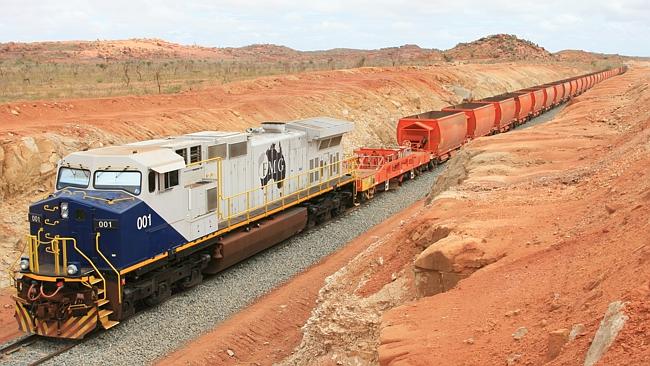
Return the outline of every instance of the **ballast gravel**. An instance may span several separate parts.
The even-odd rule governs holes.
[[[412,181],[406,181],[399,189],[379,194],[372,200],[327,223],[291,238],[227,270],[208,279],[195,288],[175,295],[162,304],[139,313],[115,327],[50,360],[47,365],[65,364],[70,365],[137,365],[148,364],[192,339],[211,329],[258,298],[326,256],[334,252],[359,235],[425,196],[442,167],[437,167],[434,171],[423,174]]]
[[[379,194],[372,200],[321,226],[300,234],[216,275],[209,278],[197,287],[175,295],[162,304],[139,313],[108,331],[102,332],[69,351],[58,356],[45,363],[47,365],[141,365],[150,363],[211,329],[258,298],[323,258],[339,249],[354,238],[424,197],[443,168],[439,166],[432,172],[428,172],[411,181],[405,182],[399,189]],[[24,350],[0,360],[0,365],[26,365],[34,361],[34,354],[44,354],[62,346],[67,341],[42,339]],[[563,105],[517,128],[521,129],[551,120],[561,110]]]

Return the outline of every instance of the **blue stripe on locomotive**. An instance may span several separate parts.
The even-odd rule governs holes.
[[[95,243],[96,233],[100,233],[99,248],[109,261],[118,269],[126,268],[186,243],[185,238],[143,201],[124,192],[68,189],[55,193],[47,198],[30,206],[30,216],[34,214],[41,215],[41,223],[30,222],[30,233],[37,236],[38,229],[44,228],[40,241],[46,241],[55,236],[76,238],[79,249],[85,254],[101,269],[111,270],[110,266],[106,263],[97,252]],[[69,244],[66,251],[69,263],[77,263],[85,270],[92,268],[83,257]],[[69,219],[62,219],[59,210],[49,211],[43,208],[60,207],[61,202],[68,202]],[[96,228],[95,220],[113,223]],[[39,264],[49,260],[45,256],[39,256]],[[53,226],[44,223],[47,218],[50,224],[59,222]],[[49,234],[49,238],[44,237],[45,232]],[[105,226],[116,225],[113,229]]]

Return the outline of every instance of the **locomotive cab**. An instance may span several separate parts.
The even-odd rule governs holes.
[[[183,158],[171,150],[142,147],[113,147],[87,152],[75,153],[60,161],[54,193],[30,206],[28,216],[30,228],[27,237],[27,255],[20,259],[20,272],[16,280],[16,312],[19,325],[23,331],[52,337],[81,338],[100,324],[107,328],[117,323],[122,311],[130,311],[132,306],[124,307],[121,288],[124,283],[121,270],[140,261],[161,244],[178,245],[184,242],[184,238],[164,220],[146,203],[155,191],[149,192],[147,186],[143,191],[143,183],[148,186],[152,176],[154,188],[170,189],[167,185],[178,183],[178,170],[185,167]],[[155,159],[158,164],[150,164]]]

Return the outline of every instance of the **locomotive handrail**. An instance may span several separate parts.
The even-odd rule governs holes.
[[[118,304],[122,303],[121,279],[121,275],[120,273],[115,267],[105,256],[101,250],[100,251],[99,244],[100,232],[97,232],[95,238],[96,251],[113,270],[117,275],[118,298]],[[106,293],[106,283],[104,283],[105,291]]]
[[[106,286],[106,280],[102,273],[99,270],[92,260],[82,251],[77,247],[77,243],[76,239],[72,238],[64,238],[71,240],[76,251],[84,258],[85,258],[95,271],[102,280],[103,286],[104,286],[103,291],[101,295],[103,295],[102,300],[106,300],[107,295]]]
[[[321,192],[323,189],[323,184],[334,181],[340,184],[343,177],[350,174],[356,179],[356,157],[352,156],[336,162],[322,165],[298,174],[293,175],[277,181],[269,182],[263,186],[236,193],[225,198],[220,192],[220,199],[218,199],[218,208],[223,203],[227,204],[226,211],[226,217],[217,216],[226,221],[228,226],[230,226],[233,218],[245,215],[248,222],[252,211],[264,208],[264,213],[269,213],[269,206],[275,203],[281,202],[281,207],[285,206],[287,197],[296,197],[300,199],[302,193],[307,192],[317,186]],[[263,203],[255,206],[251,206],[250,201],[251,192],[257,191],[261,188],[264,193],[264,198]],[[281,184],[282,193],[281,197],[269,200],[268,193],[269,187],[275,184]],[[232,204],[234,200],[242,197],[245,199],[246,209],[233,213],[232,210]],[[284,194],[284,187],[288,184],[295,178],[298,189],[287,195]],[[324,179],[324,174],[320,174],[320,172],[330,168],[331,167],[336,167],[337,175],[328,177],[328,179]],[[319,173],[319,180],[310,182],[309,176],[314,173]],[[301,189],[301,178],[307,177],[305,181],[307,185]],[[221,183],[219,184],[219,191],[221,192]],[[345,170],[344,167],[350,167]]]

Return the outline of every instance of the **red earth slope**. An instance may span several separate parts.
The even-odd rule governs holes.
[[[452,228],[451,234],[478,239],[477,249],[498,262],[480,268],[452,290],[395,308],[384,315],[381,326],[379,361],[381,365],[431,365],[523,364],[582,365],[591,342],[609,303],[620,300],[627,303],[623,311],[629,318],[621,333],[599,364],[606,365],[650,365],[650,300],[650,225],[648,221],[650,210],[650,99],[648,67],[638,67],[623,75],[604,82],[571,103],[558,119],[548,124],[490,139],[477,140],[468,147],[461,165],[468,174],[458,176],[464,182],[435,198],[430,206],[422,210],[422,219],[412,224],[413,231],[425,224]],[[576,338],[553,351],[549,340],[556,331],[577,329],[584,326]],[[518,340],[514,335],[519,331],[526,334]]]

